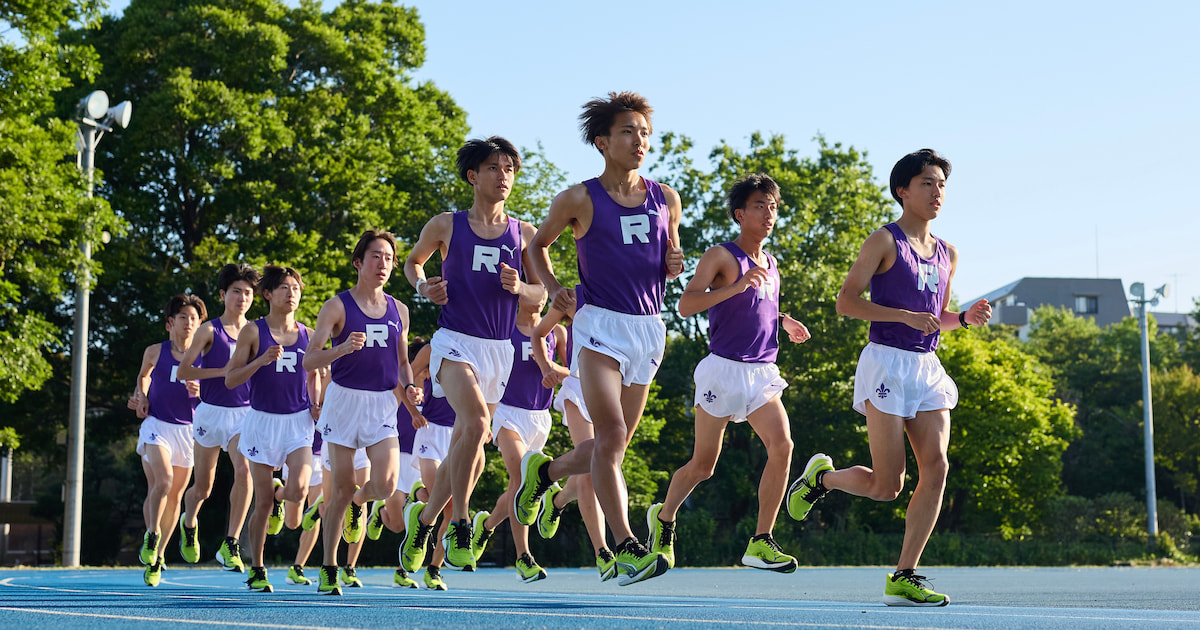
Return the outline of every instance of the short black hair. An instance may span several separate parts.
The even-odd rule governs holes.
[[[746,202],[754,192],[760,191],[774,199],[777,205],[781,204],[780,187],[771,177],[763,173],[752,173],[737,181],[731,188],[727,196],[727,209],[731,218],[736,222],[740,224],[735,215],[736,209],[744,209]]]
[[[505,138],[498,136],[492,136],[485,139],[471,139],[457,152],[456,166],[460,176],[464,182],[470,183],[466,173],[473,170],[477,172],[480,165],[494,154],[498,152],[507,156],[513,161],[514,171],[519,172],[521,167],[521,157],[515,146]]]
[[[245,263],[232,263],[224,265],[218,275],[218,291],[227,291],[232,284],[238,281],[243,281],[247,283],[252,290],[260,281],[261,277],[257,270]]]
[[[272,291],[280,286],[287,277],[293,277],[299,284],[302,291],[304,288],[304,283],[299,272],[293,268],[274,265],[267,265],[264,268],[261,280],[257,288],[259,294],[265,297],[265,294]]]
[[[594,146],[596,137],[610,135],[613,126],[617,115],[624,112],[634,112],[642,114],[653,130],[651,119],[653,111],[646,98],[635,92],[629,91],[622,92],[609,92],[607,98],[594,98],[583,105],[583,113],[579,115],[580,128],[584,142]]]
[[[926,148],[906,155],[895,164],[890,175],[890,191],[894,199],[903,207],[903,202],[898,193],[899,188],[907,187],[913,178],[921,174],[928,165],[938,166],[943,172],[944,177],[948,180],[951,172],[951,165],[949,161],[934,150]]]
[[[409,341],[407,345],[408,351],[408,356],[410,363],[415,360],[416,357],[420,350],[429,343],[426,339],[420,336],[414,336]]]
[[[170,298],[164,312],[168,321],[180,312],[184,308],[190,306],[194,308],[197,312],[199,318],[202,322],[207,319],[207,313],[206,306],[203,300],[194,294],[181,293]]]
[[[392,248],[393,256],[396,252],[396,242],[395,237],[391,232],[371,230],[367,230],[362,233],[352,253],[352,263],[362,260],[371,244],[376,240],[383,240],[389,243]]]

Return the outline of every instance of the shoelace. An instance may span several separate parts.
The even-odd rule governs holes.
[[[337,582],[337,578],[336,569],[333,567],[322,567],[321,571],[322,581],[324,585],[331,585],[336,586]]]
[[[642,558],[650,553],[638,540],[633,540],[624,544],[624,551],[638,558]],[[666,531],[664,527],[664,535]]]
[[[826,494],[828,490],[824,488],[819,489],[809,482],[806,478],[801,481],[807,490],[802,496],[803,499],[810,504],[815,502]]]
[[[457,523],[452,525],[455,529],[453,536],[454,536],[456,542],[456,546],[461,549],[470,549],[470,545],[471,533],[470,528],[460,523]]]
[[[613,554],[607,549],[602,549],[598,555],[600,559],[606,562],[613,562],[614,558]]]
[[[492,530],[488,530],[484,527],[481,526],[476,538],[476,545],[481,547],[489,541],[492,536],[494,532]]]
[[[896,579],[902,579],[910,583],[918,588],[932,590],[932,582],[927,577],[910,573],[903,573],[898,575]]]
[[[415,546],[419,548],[426,546],[430,533],[432,529],[432,525],[428,525],[421,522],[418,520],[419,526],[415,538]]]
[[[664,547],[672,545],[675,533],[674,528],[674,522],[670,524],[663,523],[662,526],[661,543]]]
[[[764,542],[774,551],[781,554],[783,553],[781,546],[770,536],[765,537],[767,538],[760,539]]]
[[[356,524],[361,519],[363,507],[360,505],[351,502],[350,506],[351,512],[351,519],[352,524]]]

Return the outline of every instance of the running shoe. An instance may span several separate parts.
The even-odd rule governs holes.
[[[418,501],[408,506],[405,510],[404,517],[406,525],[399,551],[399,561],[401,568],[410,573],[415,572],[422,566],[425,558],[427,544],[432,527],[421,522],[419,516],[425,504]]]
[[[675,522],[664,522],[659,517],[663,508],[663,503],[656,503],[649,508],[646,518],[649,532],[648,537],[649,548],[653,552],[662,554],[667,560],[669,569],[676,565],[673,546],[675,538]]]
[[[889,606],[932,607],[949,605],[950,601],[948,596],[932,591],[929,582],[925,576],[916,575],[912,569],[887,575],[883,602]]]
[[[615,557],[615,563],[619,573],[618,580],[618,585],[625,586],[649,579],[661,575],[667,571],[669,567],[667,559],[663,554],[649,551],[635,538],[630,537],[617,546]]]
[[[486,547],[494,532],[494,530],[487,529],[485,525],[486,521],[490,516],[490,512],[486,511],[479,511],[474,517],[472,530],[474,534],[472,538],[472,552],[477,564],[485,551]]]
[[[273,588],[267,577],[267,570],[263,567],[251,567],[249,573],[246,583],[249,589],[255,591],[268,593],[273,592]]]
[[[221,565],[224,570],[241,573],[245,570],[243,562],[240,556],[240,545],[238,539],[227,537],[218,550],[215,558]]]
[[[286,583],[293,585],[311,585],[313,581],[304,575],[303,569],[302,565],[294,564],[290,568],[286,577]]]
[[[560,520],[565,508],[558,508],[554,506],[554,498],[563,489],[555,482],[547,490],[540,500],[537,518],[537,526],[539,534],[545,539],[551,539],[556,534]]]
[[[547,577],[546,571],[536,563],[530,554],[524,553],[516,562],[516,570],[518,574],[518,579],[524,583],[528,583],[544,579]]]
[[[273,504],[268,520],[267,535],[278,535],[282,530],[284,523],[283,501],[274,497],[278,494],[278,489],[284,486],[283,480],[277,478],[273,478],[273,483],[274,489],[272,498]]]
[[[338,570],[336,566],[323,566],[319,573],[318,594],[342,596],[342,591],[338,583]]]
[[[471,523],[464,521],[460,522],[451,521],[442,540],[445,551],[445,557],[444,566],[449,569],[470,572],[475,570],[476,563],[472,546],[472,540]]]
[[[769,533],[754,536],[750,539],[744,555],[741,560],[742,564],[750,567],[769,570],[784,573],[791,573],[795,571],[798,565],[796,558],[786,554]]]
[[[362,582],[356,575],[355,567],[341,567],[339,574],[339,578],[342,584],[348,587],[359,588],[364,587]]]
[[[440,574],[440,567],[436,566],[430,566],[426,568],[423,579],[426,588],[434,590],[446,591],[447,587]]]
[[[552,486],[552,481],[542,475],[548,471],[548,464],[554,460],[538,451],[526,451],[521,463],[521,483],[514,497],[513,514],[519,523],[526,525],[531,525],[536,521],[540,498]]]
[[[373,503],[367,522],[366,532],[369,539],[373,540],[377,540],[381,537],[384,526],[383,519],[381,511],[387,500],[380,500]]]
[[[147,531],[144,536],[143,543],[139,553],[139,559],[141,563],[148,566],[155,565],[158,558],[158,548],[160,535],[151,531]]]
[[[615,559],[611,551],[606,548],[602,548],[597,555],[597,566],[599,573],[600,581],[604,582],[616,577],[617,573]]]
[[[418,480],[414,482],[405,500],[404,508],[407,508],[408,505],[419,500],[417,496],[417,491],[425,487],[421,480]]]
[[[316,499],[304,513],[301,523],[301,528],[305,531],[311,530],[319,523],[321,518],[320,514],[319,507],[326,500],[323,494]]]
[[[355,503],[351,500],[346,511],[342,537],[345,542],[349,544],[355,543],[361,540],[363,531],[363,514],[364,510],[363,506]]]
[[[398,588],[419,588],[417,581],[413,580],[403,568],[399,568],[394,572],[393,583],[393,587]]]
[[[197,527],[186,527],[186,514],[181,514],[179,527],[181,533],[179,541],[179,548],[181,555],[186,562],[195,564],[200,559],[200,551],[197,539]]]
[[[161,579],[161,564],[157,563],[146,566],[143,577],[145,584],[151,587],[155,587],[159,586]]]
[[[801,521],[806,518],[816,501],[825,495],[829,491],[822,485],[818,484],[817,477],[822,471],[830,471],[834,469],[832,459],[823,453],[819,453],[811,457],[806,465],[802,474],[789,488],[787,496],[787,507],[789,515],[795,520]]]

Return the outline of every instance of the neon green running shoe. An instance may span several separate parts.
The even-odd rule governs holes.
[[[145,584],[151,587],[155,587],[159,586],[161,579],[161,564],[157,563],[146,566],[143,576]]]
[[[911,569],[887,575],[883,602],[889,606],[932,607],[945,606],[950,603],[950,598],[943,594],[937,593],[930,589],[931,585],[925,576],[916,575]]]
[[[487,545],[495,531],[486,528],[485,524],[491,513],[487,511],[480,511],[474,516],[472,530],[474,534],[472,538],[472,552],[477,564],[486,549]]]
[[[426,503],[418,502],[411,503],[405,510],[405,530],[399,550],[399,559],[401,568],[410,573],[416,572],[423,564],[426,553],[426,548],[432,527],[421,522],[419,516]]]
[[[597,566],[599,573],[600,581],[604,582],[616,577],[617,573],[615,559],[611,551],[606,548],[602,548],[597,555]]]
[[[516,562],[516,570],[518,574],[518,579],[524,583],[528,583],[541,580],[546,578],[547,574],[545,570],[537,564],[530,554],[524,553]]]
[[[787,495],[787,507],[789,515],[795,520],[802,521],[806,518],[816,501],[825,495],[828,491],[824,486],[817,483],[819,473],[834,470],[832,459],[823,453],[819,453],[812,456],[806,465],[801,476],[790,486]]]
[[[249,589],[253,591],[269,593],[273,592],[273,588],[268,579],[265,567],[251,567],[249,573],[246,583]]]
[[[537,518],[537,526],[539,534],[545,539],[551,539],[556,534],[560,520],[565,508],[554,508],[554,498],[563,489],[555,482],[547,490],[540,500]]]
[[[362,582],[356,575],[355,567],[341,567],[339,574],[339,578],[342,584],[348,587],[357,588],[364,587]]]
[[[403,507],[406,509],[411,503],[419,501],[417,495],[417,491],[426,487],[420,479],[414,482],[407,496]]]
[[[449,569],[470,572],[475,570],[476,562],[472,546],[472,523],[451,521],[442,540],[445,551],[444,566]]]
[[[200,551],[197,539],[198,522],[196,527],[186,527],[186,514],[181,514],[179,526],[180,530],[179,548],[181,555],[186,562],[195,564],[200,559]]]
[[[282,480],[278,478],[273,478],[273,483],[274,489],[273,494],[273,505],[268,520],[267,535],[277,535],[283,530],[284,521],[283,500],[274,498],[277,492],[284,484]]]
[[[221,565],[223,570],[235,572],[244,572],[244,565],[240,555],[240,545],[238,540],[233,538],[227,537],[218,550],[215,558]]]
[[[752,537],[741,560],[742,564],[750,567],[774,571],[782,573],[791,573],[795,571],[798,565],[796,558],[786,554],[769,533]]]
[[[549,464],[553,459],[540,452],[531,450],[526,452],[521,463],[521,483],[513,497],[513,516],[523,525],[532,525],[537,518],[539,502],[543,495],[552,486],[552,480],[542,478],[542,473],[547,471]]]
[[[305,512],[302,518],[301,527],[305,532],[311,530],[320,522],[321,518],[319,509],[320,505],[324,503],[325,499],[323,493],[315,500]]]
[[[302,565],[294,564],[290,568],[286,577],[286,583],[293,585],[311,585],[313,581],[304,575],[303,569]]]
[[[348,506],[346,512],[342,538],[346,543],[351,544],[358,542],[362,537],[364,526],[363,519],[364,506],[356,504],[352,500]]]
[[[625,586],[649,579],[661,575],[667,571],[669,567],[666,557],[661,553],[657,553],[646,549],[636,538],[630,537],[617,546],[615,557],[615,562],[618,572],[618,585]]]
[[[675,568],[675,558],[673,546],[675,538],[675,522],[663,522],[659,517],[663,508],[663,503],[655,503],[648,509],[646,517],[648,529],[648,542],[650,551],[661,554],[667,559],[668,568]]]
[[[139,553],[139,559],[141,563],[148,566],[155,565],[158,558],[158,547],[160,539],[160,535],[151,531],[147,531],[144,535],[143,544]]]
[[[419,588],[417,581],[413,580],[403,568],[399,568],[394,572],[393,583],[393,588]]]
[[[372,540],[377,540],[381,537],[384,526],[381,510],[386,504],[386,500],[380,500],[374,502],[368,517],[366,531],[368,538]]]
[[[343,592],[338,584],[338,568],[335,566],[323,566],[319,573],[318,594],[341,596]]]
[[[440,575],[440,567],[436,566],[430,566],[426,568],[423,579],[426,588],[433,590],[446,591],[448,587]]]

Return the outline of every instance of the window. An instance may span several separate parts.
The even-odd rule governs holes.
[[[1074,309],[1076,314],[1098,314],[1098,296],[1075,296],[1075,307]]]

